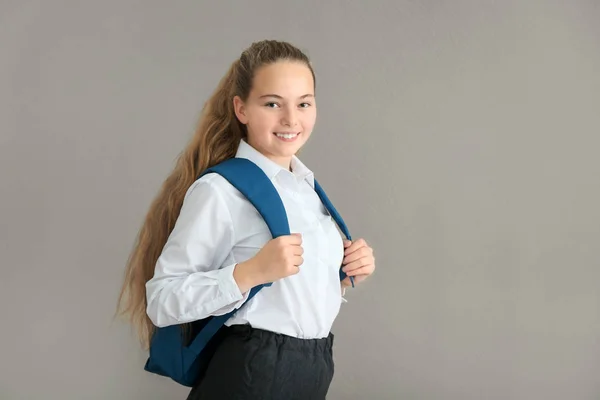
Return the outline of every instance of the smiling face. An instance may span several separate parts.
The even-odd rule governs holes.
[[[237,96],[234,99],[234,106],[237,118],[247,127],[247,140],[249,144],[264,155],[284,168],[289,169],[292,158],[305,143],[311,135],[316,119],[316,107],[313,76],[309,68],[300,62],[281,61],[259,68],[254,77],[252,87],[246,102]]]

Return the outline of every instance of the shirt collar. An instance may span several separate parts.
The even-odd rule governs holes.
[[[303,163],[302,163],[298,157],[294,156],[291,161],[291,167],[294,174],[299,180],[305,180],[314,188],[315,184],[314,183],[314,173]]]
[[[314,188],[314,174],[310,169],[295,156],[291,159],[291,172],[286,170],[276,163],[265,156],[257,150],[248,144],[245,140],[241,140],[236,154],[236,158],[244,158],[251,161],[261,168],[270,180],[273,180],[278,174],[282,173],[293,174],[298,181],[305,180]]]

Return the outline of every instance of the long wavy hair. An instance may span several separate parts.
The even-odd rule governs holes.
[[[247,137],[246,127],[237,118],[234,111],[233,100],[236,95],[246,102],[252,87],[253,78],[259,68],[280,61],[292,61],[304,63],[310,70],[314,79],[315,75],[308,57],[298,48],[286,42],[271,40],[266,40],[254,43],[241,54],[240,58],[234,61],[203,108],[194,135],[178,157],[174,169],[166,179],[157,195],[151,204],[138,234],[133,248],[128,258],[123,285],[118,299],[117,316],[126,316],[135,328],[142,344],[146,349],[156,328],[146,314],[147,301],[145,285],[153,276],[156,263],[179,215],[185,194],[189,188],[204,170],[235,156],[240,140]]]

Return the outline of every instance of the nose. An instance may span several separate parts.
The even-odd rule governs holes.
[[[296,110],[293,109],[293,107],[287,107],[284,111],[282,115],[281,121],[282,125],[286,126],[293,127],[298,124],[297,123],[297,117]]]

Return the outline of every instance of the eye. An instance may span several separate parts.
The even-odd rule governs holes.
[[[300,106],[302,108],[307,108],[311,106],[311,104],[306,102],[305,103],[301,103]]]
[[[266,107],[273,108],[279,107],[279,105],[277,103],[273,102],[269,102],[265,104]]]

